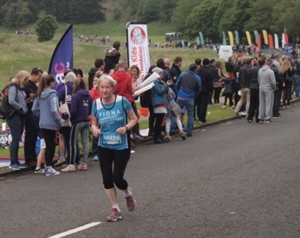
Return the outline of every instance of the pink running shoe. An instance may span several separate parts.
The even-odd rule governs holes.
[[[116,209],[117,208],[112,208],[112,210],[110,214],[107,218],[107,221],[110,222],[115,222],[122,219],[122,217],[121,212]]]
[[[132,211],[134,210],[137,203],[134,197],[133,190],[132,188],[128,188],[129,192],[130,190],[131,195],[125,197],[127,204],[128,211]]]

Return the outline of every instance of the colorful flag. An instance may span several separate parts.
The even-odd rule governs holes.
[[[268,34],[268,38],[269,48],[274,48],[274,44],[273,37],[271,34]]]
[[[248,31],[246,31],[246,36],[248,44],[249,45],[251,46],[252,44],[251,35],[250,37],[250,32]]]
[[[278,49],[279,49],[279,42],[278,35],[276,34],[274,34],[274,40],[275,48]]]
[[[267,31],[266,30],[262,30],[264,40],[264,44],[268,45],[268,38]]]
[[[225,32],[223,30],[223,42],[222,40],[223,45],[227,45]]]
[[[232,31],[228,31],[228,33],[230,45],[234,45],[234,39]]]
[[[136,65],[137,65],[140,70],[141,74],[141,79],[143,79],[146,75],[150,66],[150,62],[148,40],[147,24],[129,22],[126,26],[127,45],[128,45],[127,49],[128,61],[129,66]]]
[[[55,76],[56,82],[56,83],[60,83],[64,82],[64,78],[63,74],[66,70],[73,69],[73,31],[72,29],[73,25],[70,25],[58,43],[53,53],[50,63],[48,72],[54,76]]]
[[[240,44],[239,33],[238,31],[234,31],[235,35],[235,42],[236,44]]]
[[[256,30],[253,31],[254,35],[254,38],[255,44],[258,44],[258,31]]]
[[[205,45],[203,33],[201,32],[199,32],[200,42],[203,47],[204,43]]]

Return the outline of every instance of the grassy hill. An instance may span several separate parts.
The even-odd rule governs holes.
[[[0,28],[0,89],[6,85],[10,77],[15,75],[19,70],[24,69],[30,71],[34,67],[39,67],[48,71],[49,63],[53,52],[57,43],[67,28],[68,24],[61,24],[53,40],[41,43],[37,41],[37,35],[28,36],[15,34],[15,30],[21,29],[11,29],[9,30]],[[85,43],[78,41],[78,36],[82,35],[90,37],[99,36],[109,36],[112,41],[119,40],[124,44],[121,48],[121,53],[122,57],[127,58],[127,50],[124,46],[126,39],[125,26],[127,22],[117,21],[108,21],[92,24],[86,24],[74,25],[73,33],[74,35],[74,66],[82,68],[86,75],[93,65],[95,58],[104,58],[104,51],[109,46],[95,43]],[[208,50],[185,49],[161,48],[150,46],[150,56],[151,64],[155,64],[157,59],[169,57],[172,60],[179,55],[183,57],[183,70],[187,69],[189,64],[197,57],[204,58],[204,57],[213,58],[217,57],[216,52]],[[153,44],[156,41],[165,42],[165,33],[173,31],[168,25],[155,22],[148,25],[148,34]],[[21,30],[30,30],[35,28],[32,25]]]

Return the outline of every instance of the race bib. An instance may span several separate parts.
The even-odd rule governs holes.
[[[121,135],[117,133],[107,133],[103,134],[103,144],[116,145],[121,144],[122,142]]]

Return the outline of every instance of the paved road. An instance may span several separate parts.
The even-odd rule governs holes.
[[[171,237],[266,238],[300,238],[300,207],[299,203],[300,187],[300,164],[299,160],[300,150],[299,144],[300,132],[299,122],[300,114],[300,105],[296,105],[282,113],[282,117],[273,124],[249,124],[243,119],[212,126],[196,132],[193,137],[185,141],[175,138],[171,143],[163,145],[147,145],[137,149],[137,153],[133,155],[127,169],[126,177],[134,190],[139,204],[134,212],[126,212],[123,194],[119,193],[121,207],[124,219],[116,223],[106,223],[105,219],[109,212],[110,206],[103,192],[100,172],[97,162],[90,162],[89,171],[51,177],[29,174],[10,178],[0,181],[0,238],[25,238],[48,237],[86,225],[94,226],[68,236],[73,238],[86,237],[90,238],[103,237]]]

